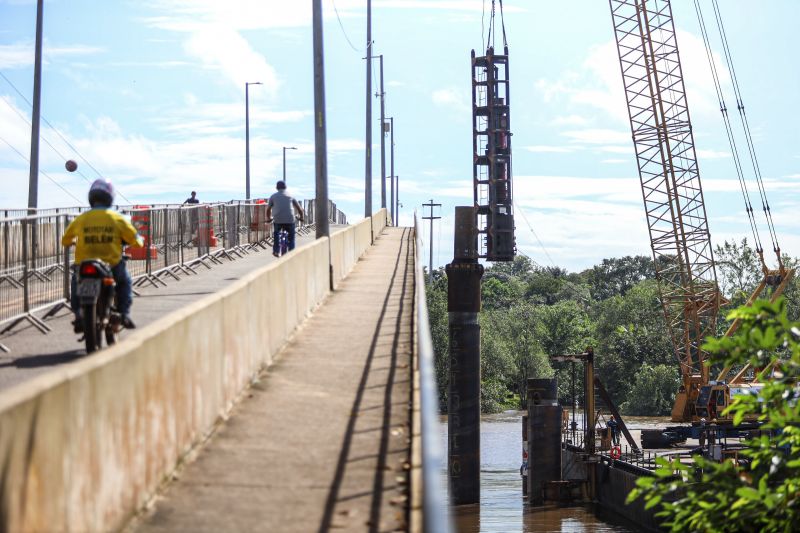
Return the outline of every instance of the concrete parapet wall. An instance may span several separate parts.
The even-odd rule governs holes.
[[[343,279],[370,244],[370,232],[376,220],[368,220],[301,248],[285,258],[262,268],[225,288],[136,332],[118,345],[57,369],[0,393],[0,531],[101,531],[119,529],[153,494],[186,453],[206,437],[220,417],[225,415],[258,372],[270,364],[291,334],[329,293],[331,265],[335,282]],[[384,226],[377,222],[378,234]]]

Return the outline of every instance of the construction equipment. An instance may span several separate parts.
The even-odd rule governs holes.
[[[515,247],[511,167],[510,96],[508,48],[502,14],[502,0],[500,0],[500,10],[504,44],[503,54],[496,54],[493,40],[495,17],[495,3],[492,4],[489,26],[490,30],[485,55],[476,57],[475,50],[471,51],[472,79],[473,141],[473,185],[476,225],[479,236],[479,257],[494,261],[514,261]]]
[[[707,355],[702,349],[703,338],[715,334],[719,309],[725,302],[718,287],[705,207],[670,0],[609,0],[638,167],[656,273],[659,283],[662,307],[673,346],[680,364],[681,383],[672,412],[673,422],[699,421],[701,414],[707,414],[711,387],[722,386],[730,400],[729,386],[723,383],[731,369],[725,368],[713,383],[710,379],[710,367],[706,363]],[[764,279],[747,303],[752,302],[771,287],[773,300],[781,294],[795,272],[783,265],[759,171],[756,175],[779,266],[776,270],[766,268],[740,164],[736,160],[749,219],[755,235]],[[728,382],[743,386],[745,369]],[[731,325],[726,335],[732,334],[739,326],[738,321]],[[747,129],[750,153],[755,158],[750,137]],[[726,110],[721,99],[721,108],[729,126]],[[735,142],[729,128],[729,141]]]

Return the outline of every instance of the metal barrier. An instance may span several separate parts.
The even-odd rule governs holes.
[[[415,323],[417,354],[420,378],[421,454],[422,466],[422,506],[424,531],[428,533],[450,532],[452,528],[444,496],[445,492],[442,483],[443,455],[439,434],[438,395],[436,385],[433,344],[431,336],[426,299],[425,278],[422,267],[424,260],[422,256],[424,248],[416,212],[414,222],[416,245],[416,258]]]
[[[236,201],[209,204],[120,207],[119,211],[130,216],[145,241],[145,248],[131,249],[128,267],[136,287],[148,284],[156,287],[165,285],[164,277],[178,278],[179,274],[193,274],[200,265],[207,267],[240,257],[254,250],[271,248],[271,225],[266,220],[267,203],[263,199],[254,202]],[[0,335],[26,321],[45,334],[51,329],[43,320],[69,304],[71,248],[63,248],[60,241],[66,227],[84,208],[60,208],[42,215],[43,209],[35,215],[0,219]],[[314,229],[314,200],[305,200],[304,205],[310,215],[298,230],[300,236]],[[330,222],[337,224],[347,224],[346,216],[330,202]]]

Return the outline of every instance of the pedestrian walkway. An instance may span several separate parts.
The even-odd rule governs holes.
[[[397,531],[406,529],[408,476],[410,445],[411,360],[413,345],[414,242],[411,228],[386,228],[339,287],[298,331],[279,356],[201,449],[194,451],[144,515],[135,520],[127,529],[144,532],[183,531],[207,532],[230,531],[308,532],[338,529],[365,531]]]

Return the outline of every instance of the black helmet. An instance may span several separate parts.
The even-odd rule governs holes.
[[[97,179],[92,184],[89,191],[88,198],[90,206],[94,207],[99,206],[109,207],[113,204],[114,196],[114,188],[110,181],[103,179]]]

